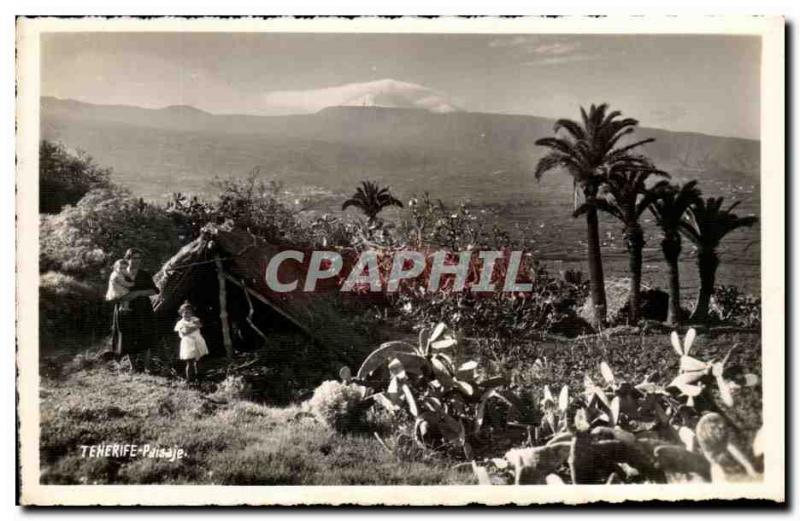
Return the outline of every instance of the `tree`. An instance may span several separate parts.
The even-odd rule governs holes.
[[[669,301],[667,323],[671,325],[678,325],[681,318],[680,295],[679,259],[682,248],[680,229],[685,215],[689,207],[701,199],[700,191],[696,186],[698,181],[690,181],[679,187],[674,185],[663,185],[658,191],[658,196],[650,206],[650,210],[661,230],[662,235],[661,248],[669,270]]]
[[[619,111],[608,112],[607,103],[596,106],[592,105],[587,113],[585,109],[581,108],[582,124],[568,119],[558,119],[554,126],[555,136],[537,140],[536,144],[551,150],[537,162],[535,173],[537,179],[550,170],[561,169],[572,175],[575,188],[580,188],[587,203],[592,203],[608,171],[615,167],[640,167],[648,165],[646,159],[631,152],[636,148],[653,141],[652,137],[620,146],[620,140],[633,132],[638,124],[637,120],[630,118],[622,118]],[[591,296],[594,309],[594,325],[601,325],[606,319],[606,302],[603,271],[599,237],[597,208],[590,205],[584,213],[587,224],[587,256],[589,267]]]
[[[739,202],[735,202],[726,209],[722,209],[723,197],[710,197],[705,200],[701,198],[689,207],[686,217],[681,224],[681,232],[697,246],[697,262],[701,285],[695,308],[691,317],[691,321],[707,321],[710,299],[714,289],[716,271],[719,264],[717,249],[722,239],[736,229],[754,225],[758,219],[754,216],[739,217],[732,211],[738,206]]]
[[[69,151],[61,144],[43,140],[40,142],[39,157],[39,178],[40,186],[39,205],[41,213],[50,214],[58,213],[65,205],[77,203],[85,194],[94,189],[111,187],[109,179],[112,169],[99,167],[90,156],[82,152],[73,153]]]
[[[370,224],[374,223],[379,213],[384,209],[390,206],[394,206],[403,207],[403,203],[390,194],[389,187],[380,188],[377,183],[369,181],[363,181],[354,194],[342,204],[343,211],[352,206],[356,207],[366,215]]]
[[[644,166],[637,168],[614,166],[607,174],[603,183],[603,194],[581,205],[573,214],[578,216],[594,209],[604,212],[618,219],[623,225],[623,234],[629,257],[629,263],[631,274],[629,300],[629,319],[632,324],[638,323],[641,303],[642,250],[645,244],[644,233],[639,221],[640,217],[653,202],[660,190],[668,182],[662,181],[649,190],[646,182],[651,175],[665,176],[669,175],[651,166]]]

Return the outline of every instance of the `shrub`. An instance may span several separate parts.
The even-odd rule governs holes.
[[[714,291],[711,307],[711,314],[719,320],[726,323],[730,323],[738,326],[752,328],[758,328],[761,324],[761,299],[751,295],[743,294],[739,289],[734,286],[717,286]]]
[[[447,206],[440,200],[433,201],[428,193],[412,197],[402,218],[399,229],[408,243],[419,245],[432,245],[457,250],[461,250],[480,247],[491,248],[500,248],[515,246],[510,234],[494,222],[490,227],[485,218],[478,215],[465,203],[461,203],[454,209]]]
[[[104,288],[114,260],[121,257],[129,247],[138,247],[147,252],[145,268],[155,267],[172,255],[181,244],[180,234],[173,219],[162,209],[130,196],[126,191],[116,188],[104,188],[90,191],[76,205],[65,207],[59,214],[43,217],[40,230],[40,268],[41,272],[56,271],[70,275],[100,290]]]
[[[216,392],[212,395],[216,398],[232,401],[247,399],[250,397],[251,393],[250,387],[245,380],[243,376],[239,375],[229,375],[217,385]]]
[[[319,385],[315,390],[313,396],[308,402],[308,406],[312,413],[326,423],[330,427],[340,432],[357,431],[363,426],[366,411],[362,403],[365,394],[363,388],[354,384],[348,384],[332,380],[328,380]]]
[[[346,247],[354,245],[360,237],[366,234],[364,228],[360,223],[341,219],[337,217],[327,214],[319,216],[315,216],[299,220],[299,224],[305,231],[305,236],[304,241],[311,245],[323,248],[332,247]]]
[[[203,226],[210,222],[220,224],[228,220],[232,221],[239,227],[272,243],[282,243],[289,242],[295,245],[309,245],[311,238],[318,234],[311,228],[310,223],[301,223],[295,210],[283,200],[283,186],[280,182],[262,177],[259,170],[255,169],[246,178],[215,179],[212,184],[219,194],[215,200],[205,201],[176,192],[164,208],[181,223],[187,225],[193,238],[198,236]],[[317,224],[322,233],[333,231],[335,220],[330,218]]]
[[[48,214],[58,213],[65,205],[77,203],[86,193],[93,189],[110,187],[109,178],[112,169],[98,167],[89,155],[82,151],[72,152],[66,149],[62,144],[43,140],[40,144],[39,156],[40,212]]]
[[[110,323],[110,308],[104,301],[98,289],[71,276],[56,272],[48,272],[40,275],[39,298],[40,321],[39,319],[40,345],[43,349],[62,346],[64,341],[69,340],[80,343],[80,337],[88,337],[108,327]]]
[[[585,331],[585,326],[576,316],[576,305],[586,294],[586,285],[576,286],[551,276],[546,270],[533,267],[536,271],[531,293],[513,294],[498,291],[494,293],[477,295],[470,292],[454,293],[443,291],[434,294],[418,291],[408,291],[400,294],[394,302],[398,312],[403,318],[417,324],[433,323],[446,321],[467,336],[476,335],[486,338],[515,342],[536,337],[550,331],[575,337]]]

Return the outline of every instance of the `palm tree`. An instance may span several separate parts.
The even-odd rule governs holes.
[[[722,209],[723,197],[714,198],[710,197],[705,200],[701,198],[689,207],[686,217],[681,225],[680,231],[695,244],[698,250],[697,261],[701,285],[696,305],[691,317],[692,321],[707,321],[710,299],[714,289],[716,271],[719,264],[717,248],[724,237],[731,232],[742,227],[749,227],[755,224],[758,219],[754,216],[739,217],[732,211],[738,206],[739,202],[735,202],[726,209]]]
[[[551,149],[537,164],[535,174],[537,179],[550,170],[563,169],[573,177],[574,186],[581,189],[586,203],[594,200],[607,171],[616,166],[621,167],[626,166],[635,167],[644,165],[646,161],[640,156],[632,154],[633,149],[652,141],[653,139],[640,140],[626,145],[617,146],[621,138],[635,131],[638,121],[631,118],[620,118],[620,111],[607,112],[607,104],[591,105],[588,113],[581,107],[582,125],[570,119],[558,119],[554,126],[555,136],[537,140],[536,144]],[[591,205],[585,212],[587,227],[587,255],[589,267],[591,295],[594,311],[594,325],[601,325],[606,319],[606,301],[599,235],[597,209]],[[563,130],[566,134],[558,135]]]
[[[640,217],[651,204],[667,181],[662,181],[649,189],[646,184],[650,175],[669,176],[665,173],[650,165],[636,168],[615,166],[608,171],[603,184],[601,195],[581,205],[573,214],[578,216],[594,209],[604,212],[618,219],[623,225],[623,234],[629,257],[629,263],[631,274],[629,298],[629,318],[632,325],[638,323],[641,303],[642,250],[645,244],[644,233],[639,221]]]
[[[701,199],[700,191],[696,186],[698,181],[690,181],[679,187],[674,185],[665,185],[658,192],[658,196],[650,206],[650,210],[662,232],[661,248],[669,270],[669,302],[667,318],[667,323],[671,325],[678,325],[681,317],[680,298],[679,258],[682,248],[680,229],[686,212],[689,207]]]
[[[392,206],[403,207],[403,203],[390,194],[389,187],[380,188],[377,183],[369,181],[363,181],[354,194],[342,204],[342,209],[344,212],[348,207],[353,206],[361,210],[367,217],[370,224],[374,223],[379,213],[387,207]]]

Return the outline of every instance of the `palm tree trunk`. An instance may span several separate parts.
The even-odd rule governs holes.
[[[716,251],[700,249],[697,262],[698,266],[701,286],[697,301],[691,320],[694,321],[704,322],[708,320],[708,316],[710,301],[714,289],[716,272],[719,262]]]
[[[629,254],[629,266],[631,274],[629,297],[629,321],[631,325],[636,325],[639,321],[641,306],[641,284],[642,262],[642,251],[644,244],[644,238],[642,229],[637,225],[626,230],[626,244]]]
[[[669,300],[667,316],[667,324],[674,326],[678,325],[681,319],[680,296],[679,258],[681,250],[681,246],[680,237],[674,238],[669,238],[665,237],[661,242],[662,249],[669,271]]]
[[[600,326],[606,321],[606,299],[604,283],[604,278],[600,246],[598,216],[596,208],[592,207],[586,211],[587,233],[587,258],[589,267],[590,283],[590,290],[593,307],[593,324],[596,328]]]

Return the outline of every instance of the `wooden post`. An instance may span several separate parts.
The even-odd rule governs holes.
[[[313,340],[318,341],[315,335],[306,327],[289,314],[268,300],[262,295],[256,291],[246,286],[238,280],[230,275],[226,274],[227,279],[240,287],[246,292],[288,320],[306,334]]]
[[[227,308],[226,285],[226,279],[223,267],[222,261],[217,255],[215,262],[217,272],[219,292],[220,317],[222,329],[223,341],[227,356],[229,360],[233,358],[233,351]]]

